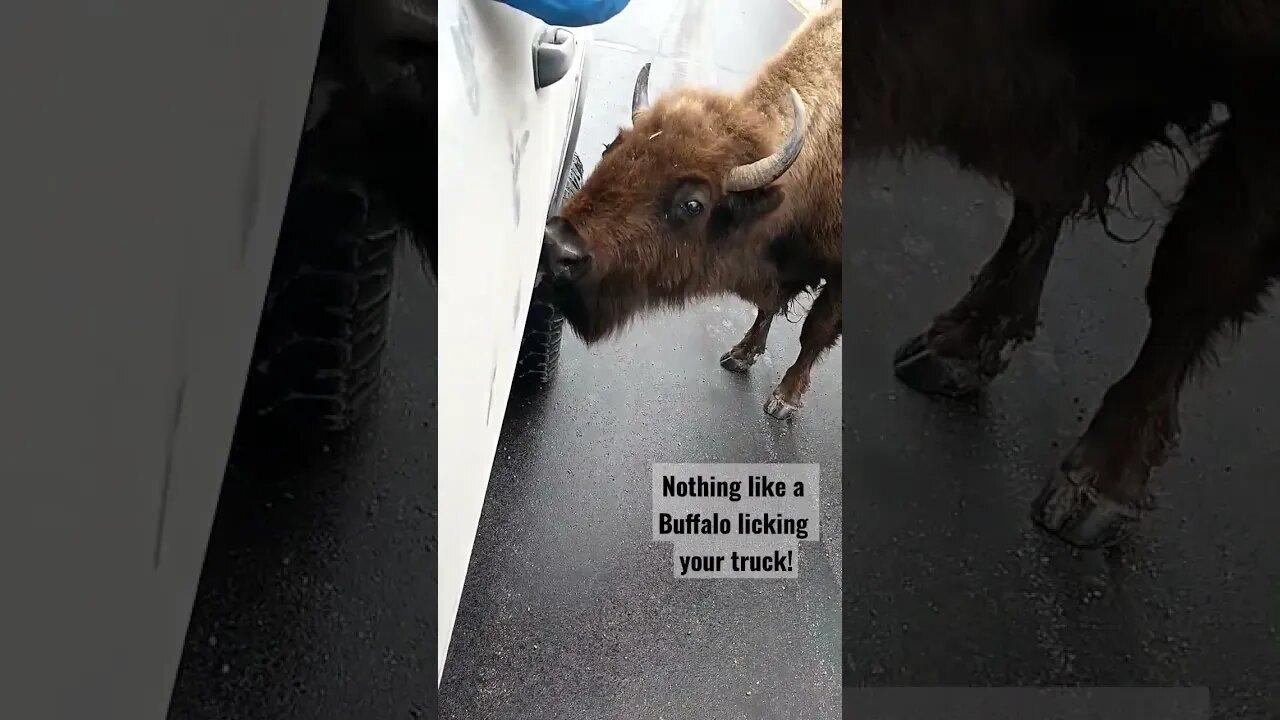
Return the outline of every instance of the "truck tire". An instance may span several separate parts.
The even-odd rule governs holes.
[[[279,421],[294,431],[345,432],[369,410],[380,381],[388,338],[396,253],[402,230],[390,216],[379,216],[367,193],[355,183],[303,182],[299,179],[290,193],[265,300],[241,409],[258,420]]]
[[[517,392],[524,394],[539,391],[553,380],[558,367],[564,320],[563,315],[552,305],[535,297],[531,302],[527,315],[521,346],[518,353],[513,385]],[[582,160],[575,153],[571,163],[563,195],[566,200],[580,189],[584,174]]]

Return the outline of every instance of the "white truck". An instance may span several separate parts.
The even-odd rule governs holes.
[[[556,370],[563,319],[551,306],[531,301],[546,219],[582,181],[583,168],[575,150],[586,94],[590,31],[583,29],[550,28],[530,16],[489,0],[445,0],[440,3],[441,40],[439,75],[439,426],[439,580],[438,677],[442,673],[512,381],[531,390],[551,380]]]

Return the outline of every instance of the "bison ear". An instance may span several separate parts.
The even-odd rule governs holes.
[[[709,230],[713,240],[729,235],[765,218],[780,207],[785,197],[785,191],[777,185],[769,185],[761,188],[729,193],[717,204],[712,215]]]

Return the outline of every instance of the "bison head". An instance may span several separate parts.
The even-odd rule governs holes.
[[[541,260],[542,288],[585,342],[595,342],[618,330],[640,309],[678,305],[697,296],[729,291],[742,282],[742,270],[760,262],[760,238],[775,231],[768,220],[783,203],[784,190],[778,182],[797,158],[805,141],[806,113],[798,94],[790,88],[790,133],[780,144],[778,126],[789,119],[772,117],[734,97],[694,88],[668,93],[649,106],[648,93],[649,63],[637,76],[632,99],[632,127],[620,130],[585,183],[547,223]]]

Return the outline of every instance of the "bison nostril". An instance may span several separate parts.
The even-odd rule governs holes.
[[[578,249],[571,247],[561,246],[556,261],[557,266],[569,269],[586,263],[591,257]]]
[[[558,281],[574,281],[583,275],[590,259],[590,255],[577,248],[571,246],[559,245],[552,259],[550,271]]]

